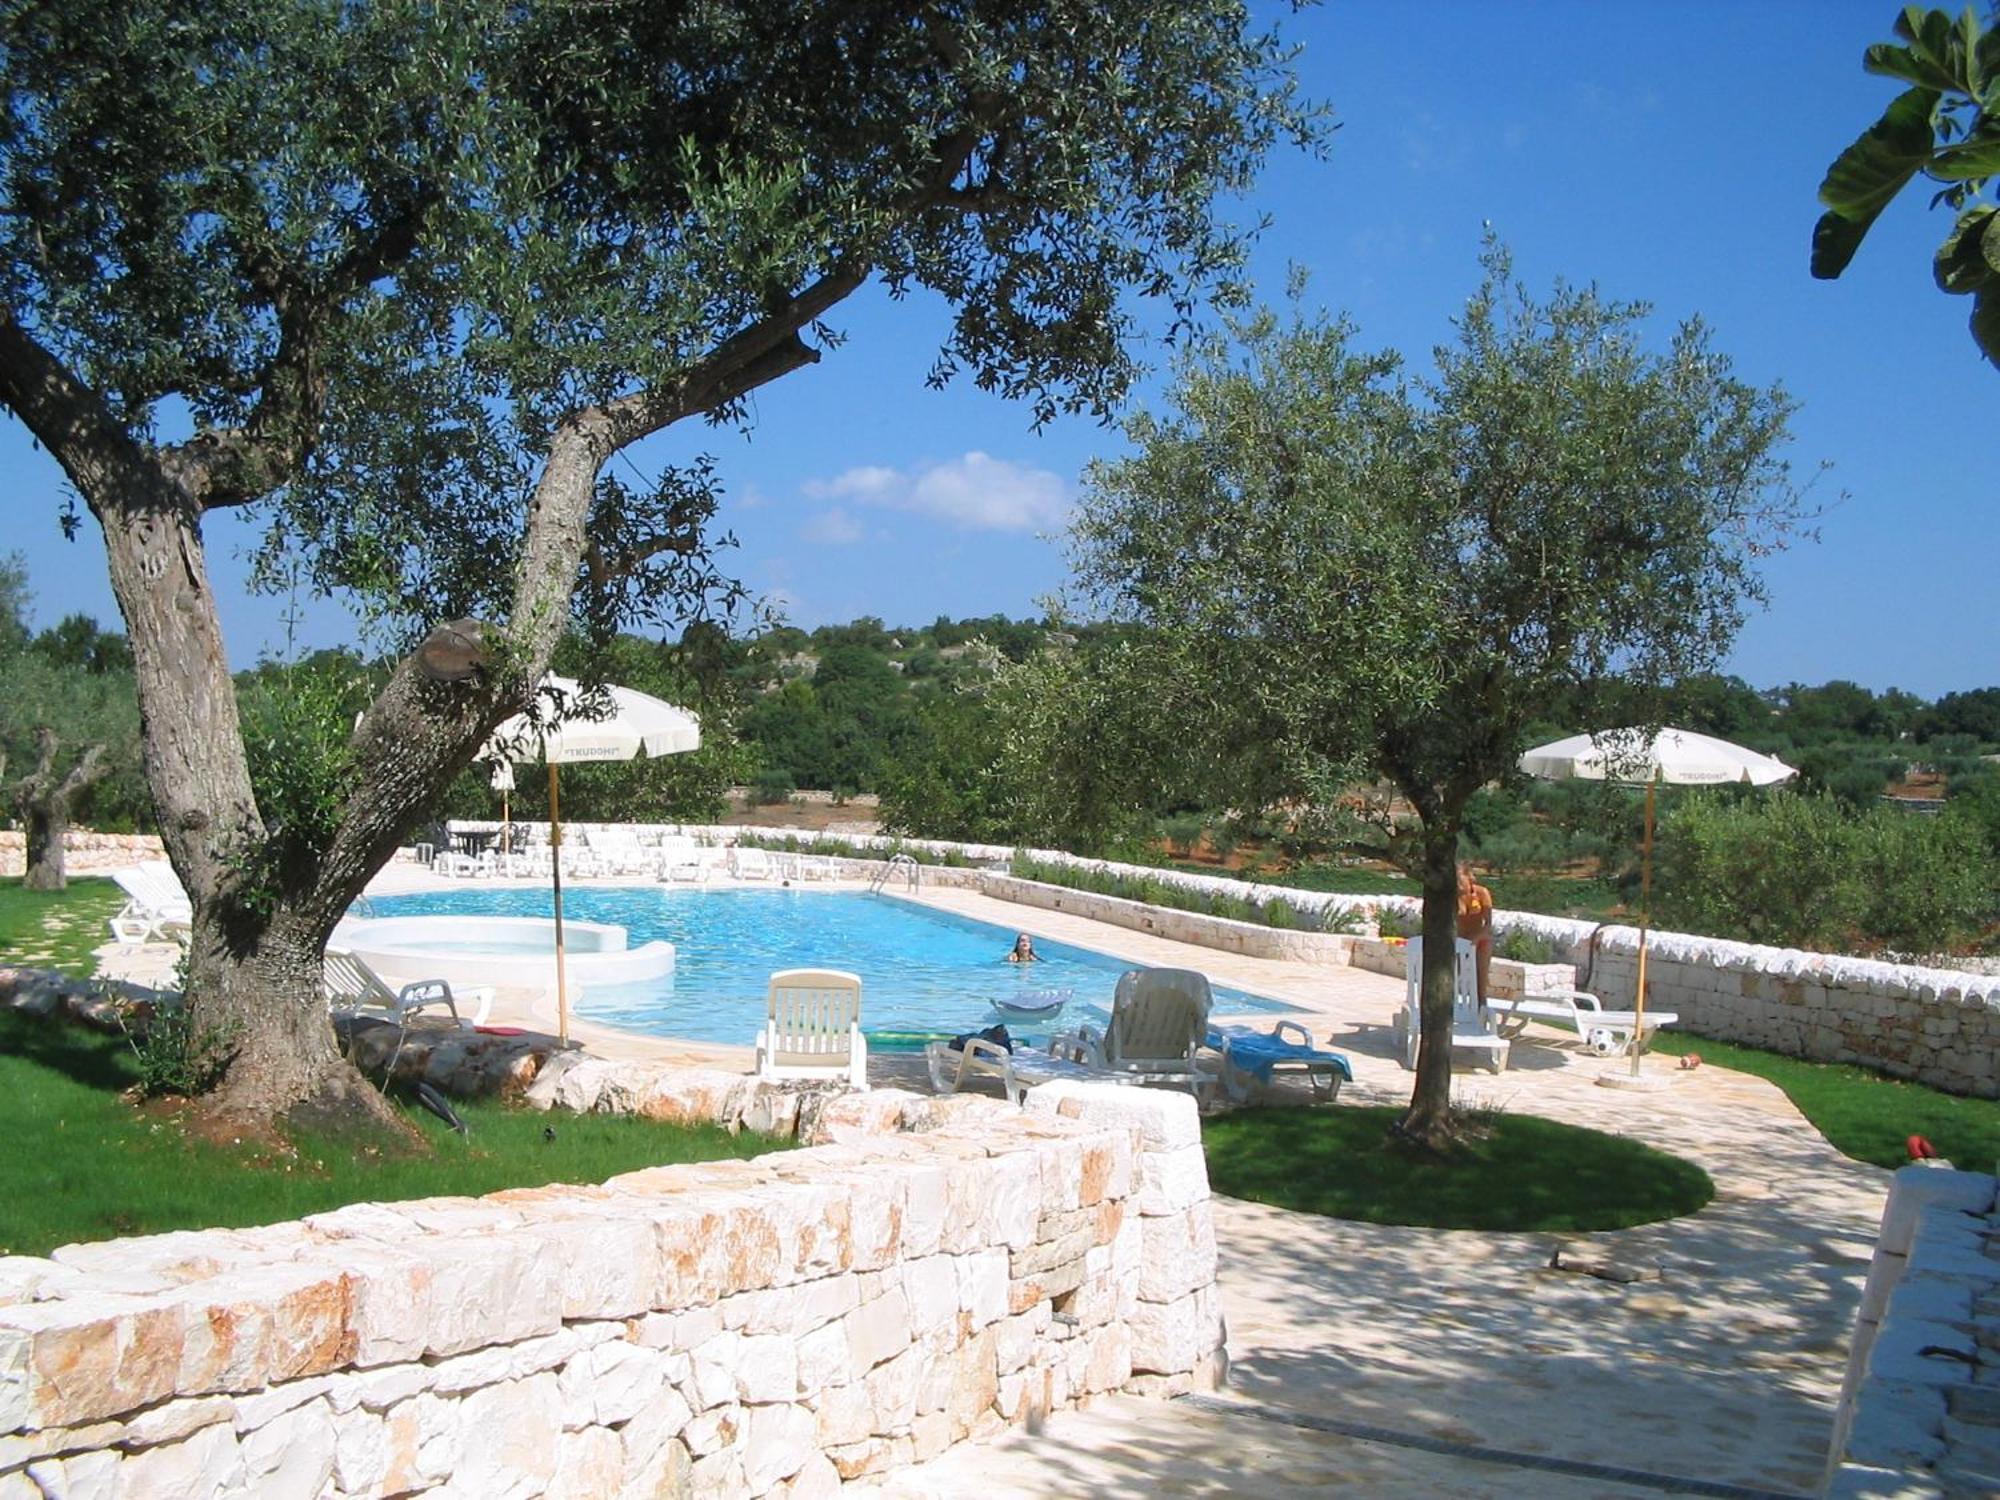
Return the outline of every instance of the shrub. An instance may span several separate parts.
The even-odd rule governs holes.
[[[136,1060],[138,1090],[146,1097],[201,1094],[218,1078],[235,1051],[239,1027],[196,1026],[185,1009],[175,1004],[158,1007],[142,1026],[134,1027],[121,1013],[119,1020]]]
[[[1263,919],[1268,926],[1274,929],[1294,929],[1300,925],[1297,914],[1287,902],[1281,899],[1268,901],[1263,908]]]
[[[767,771],[760,774],[752,789],[752,801],[758,805],[770,805],[786,803],[790,800],[796,789],[794,781],[789,773],[782,771]]]
[[[1401,909],[1384,907],[1378,913],[1378,931],[1383,938],[1398,937],[1407,938],[1421,935],[1421,918],[1416,914],[1405,914]]]
[[[1527,964],[1546,964],[1554,961],[1553,945],[1545,937],[1523,930],[1514,930],[1506,933],[1497,940],[1493,951],[1496,957]]]
[[[1881,806],[1856,814],[1830,798],[1781,795],[1728,807],[1715,798],[1688,799],[1661,827],[1655,906],[1661,921],[1714,936],[1833,951],[1939,953],[1970,942],[1990,915],[1993,899],[1990,857],[1974,822],[1957,816],[1923,816]]]

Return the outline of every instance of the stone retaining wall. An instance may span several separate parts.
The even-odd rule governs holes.
[[[54,1495],[244,1496],[828,1495],[843,1478],[889,1469],[1104,1392],[1179,1393],[1219,1379],[1222,1336],[1206,1178],[1193,1100],[1166,1092],[1048,1084],[1022,1110],[986,1099],[849,1093],[793,1106],[812,1147],[748,1161],[654,1168],[593,1185],[347,1208],[270,1228],[179,1233],[63,1248],[50,1259],[0,1258],[0,1498]],[[597,1078],[590,1106],[712,1119],[718,1091],[755,1091],[753,1079],[625,1068]],[[588,1067],[551,1072],[544,1095],[588,1088]]]
[[[156,835],[98,833],[87,829],[73,828],[66,833],[64,845],[65,872],[69,875],[100,875],[144,861],[165,858],[162,843]],[[0,876],[20,876],[25,871],[25,834],[18,831],[0,831]]]
[[[1060,911],[1132,930],[1251,957],[1331,964],[1348,964],[1354,939],[1347,934],[1276,928],[1048,884],[985,871],[973,871],[965,882],[989,896],[1039,908]]]
[[[1878,1500],[2000,1494],[2000,1205],[1996,1205],[1996,1179],[1991,1175],[1910,1166],[1894,1175],[1860,1310],[1848,1368],[1836,1415],[1824,1495],[1842,1500]]]

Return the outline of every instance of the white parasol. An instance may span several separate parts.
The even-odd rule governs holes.
[[[1517,763],[1522,772],[1546,780],[1581,779],[1645,785],[1645,816],[1642,849],[1642,882],[1635,1001],[1635,1026],[1631,1051],[1631,1079],[1639,1079],[1646,992],[1646,968],[1650,897],[1650,867],[1655,815],[1655,788],[1661,783],[1682,785],[1771,784],[1796,776],[1796,770],[1773,757],[1706,735],[1667,726],[1651,733],[1637,726],[1572,736],[1526,751]]]
[[[567,1003],[561,887],[561,838],[558,766],[565,764],[618,761],[690,752],[701,748],[700,720],[690,712],[633,689],[610,685],[590,697],[576,681],[550,674],[536,691],[541,702],[540,726],[523,714],[501,723],[478,758],[506,764],[542,760],[548,765],[558,1004],[559,1040],[567,1044]]]

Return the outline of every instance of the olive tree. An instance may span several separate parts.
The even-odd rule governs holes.
[[[1157,627],[1153,690],[1176,703],[1185,733],[1223,746],[1235,799],[1328,801],[1358,775],[1388,779],[1415,812],[1423,895],[1423,1040],[1413,1098],[1400,1129],[1434,1147],[1452,1138],[1448,1085],[1456,858],[1468,800],[1511,768],[1530,724],[1558,698],[1583,712],[1615,688],[1622,704],[1717,664],[1758,589],[1753,560],[1797,525],[1801,508],[1779,455],[1789,406],[1782,393],[1741,384],[1694,323],[1655,351],[1640,334],[1644,309],[1565,286],[1538,302],[1513,277],[1504,251],[1488,246],[1485,279],[1428,373],[1411,373],[1394,354],[1361,352],[1345,322],[1263,313],[1194,348],[1179,367],[1168,413],[1129,422],[1134,454],[1090,471],[1074,532],[1080,580],[1104,609]]]
[[[161,837],[195,908],[187,998],[198,1032],[236,1039],[210,1106],[233,1117],[380,1110],[342,1062],[315,990],[323,941],[352,898],[507,715],[524,707],[566,627],[605,637],[619,621],[682,621],[733,592],[710,561],[715,492],[700,464],[641,485],[605,473],[619,451],[686,420],[737,421],[747,395],[837,346],[836,309],[869,282],[942,296],[953,314],[934,369],[1023,400],[1036,417],[1107,409],[1128,382],[1128,293],[1158,297],[1182,320],[1228,283],[1242,246],[1213,200],[1244,185],[1275,140],[1316,130],[1295,102],[1284,52],[1229,0],[960,0],[924,8],[802,0],[728,0],[698,7],[457,0],[111,0],[83,6],[25,0],[0,19],[0,400],[58,461],[102,535],[132,648]],[[405,651],[310,800],[320,814],[278,844],[254,786],[204,550],[205,521],[238,508],[264,520],[270,573],[343,595]]]

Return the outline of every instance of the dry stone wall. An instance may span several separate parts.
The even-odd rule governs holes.
[[[64,852],[65,871],[69,875],[101,875],[145,861],[164,859],[163,845],[156,835],[98,833],[86,829],[72,828],[65,835]],[[25,871],[25,835],[18,831],[0,831],[0,875],[18,877]]]
[[[2000,1494],[2000,1208],[1992,1175],[1911,1165],[1894,1176],[1860,1310],[1846,1378],[1837,1409],[1824,1495],[1840,1500],[1905,1500]]]
[[[181,1233],[67,1247],[48,1259],[0,1258],[0,1500],[81,1497],[813,1495],[1109,1391],[1175,1394],[1219,1379],[1223,1348],[1207,1187],[1192,1099],[1155,1091],[1051,1084],[1025,1110],[977,1098],[930,1100],[891,1091],[815,1097],[793,1111],[810,1148],[739,1162],[653,1168],[599,1184],[348,1208],[269,1228]],[[545,1099],[567,1086],[591,1105],[668,1116],[700,1112],[751,1081],[569,1067],[548,1079]]]

